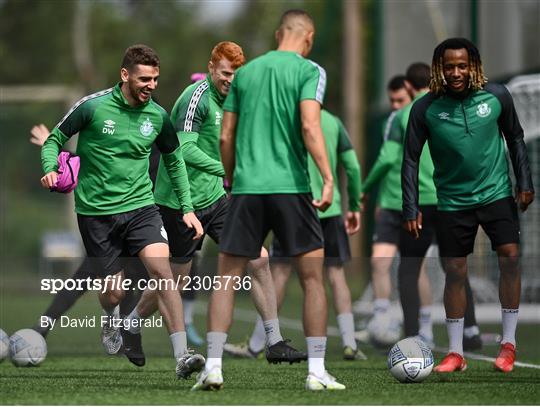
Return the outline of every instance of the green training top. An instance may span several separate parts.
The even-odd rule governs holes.
[[[434,178],[438,196],[438,209],[444,211],[454,211],[483,206],[495,201],[513,195],[504,145],[506,139],[519,191],[534,191],[523,133],[513,103],[512,97],[504,86],[496,84],[487,84],[482,90],[466,92],[462,97],[446,94],[439,96],[429,93],[416,102],[412,109],[407,130],[402,175],[403,197],[403,210],[405,219],[415,219],[418,208],[417,190],[418,186],[417,172],[418,166],[418,158],[427,139],[435,167]]]
[[[303,100],[313,99],[322,104],[326,82],[326,73],[320,66],[294,52],[280,51],[270,51],[237,70],[230,92],[223,106],[224,110],[237,113],[236,148],[232,190],[232,194],[268,194],[285,193],[290,194],[307,193],[311,191],[307,167],[307,152],[303,140],[299,104]]]
[[[368,192],[374,185],[382,179],[378,199],[378,204],[381,208],[402,211],[401,171],[403,156],[403,144],[405,137],[407,125],[413,103],[427,92],[423,92],[416,96],[412,103],[399,110],[392,113],[387,122],[384,135],[384,141],[378,157],[363,186],[364,192]],[[419,205],[437,205],[436,189],[433,180],[433,162],[427,145],[422,152],[419,169]]]
[[[333,200],[331,206],[324,212],[318,211],[319,218],[327,218],[341,215],[342,213],[338,176],[338,163],[344,167],[347,177],[347,186],[349,201],[348,209],[353,212],[359,211],[360,205],[361,172],[359,164],[348,134],[342,122],[335,116],[325,110],[321,110],[321,125],[325,140],[330,165],[334,179],[334,183]],[[320,199],[322,194],[323,179],[313,159],[309,155],[308,166],[312,192],[314,199]]]
[[[81,158],[78,185],[75,191],[75,209],[78,214],[92,216],[118,214],[153,204],[152,184],[148,172],[151,147],[155,141],[162,154],[168,171],[172,176],[175,191],[185,213],[193,211],[186,172],[178,141],[171,122],[165,110],[151,100],[139,106],[131,107],[125,98],[119,84],[114,87],[85,97],[77,102],[53,130],[43,146],[41,154],[43,173],[57,171],[57,157],[63,145],[74,134],[79,133],[76,154]]]
[[[187,87],[178,98],[171,112],[171,118],[178,136],[181,141],[182,152],[187,168],[192,200],[195,210],[199,210],[209,207],[226,193],[223,187],[223,178],[225,174],[220,157],[220,147],[219,143],[222,115],[223,115],[222,106],[224,98],[217,90],[213,84],[209,75],[205,79],[197,82]],[[160,161],[154,194],[157,203],[174,209],[180,208],[178,200],[173,192],[169,177],[165,170],[163,161]]]

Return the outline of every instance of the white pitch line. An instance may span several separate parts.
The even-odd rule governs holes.
[[[234,319],[244,322],[250,322],[255,323],[258,314],[252,310],[248,310],[236,307],[234,311]],[[280,326],[282,327],[299,331],[303,331],[303,325],[301,321],[297,319],[283,317],[279,317]],[[475,360],[479,360],[492,363],[495,361],[495,358],[475,353],[463,352],[465,357]],[[327,326],[327,336],[340,337],[339,329],[334,326]],[[527,368],[540,369],[540,365],[533,364],[516,361],[514,365],[518,367],[523,367]],[[201,314],[206,314],[206,307],[196,307],[196,313]],[[440,353],[447,353],[447,349],[438,347],[434,347],[433,350]]]

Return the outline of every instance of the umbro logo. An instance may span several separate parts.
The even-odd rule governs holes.
[[[113,120],[109,119],[104,121],[104,126],[102,129],[102,133],[105,134],[113,135],[115,131],[115,124],[116,124]]]
[[[445,112],[443,112],[438,114],[439,119],[444,120],[450,120],[449,113]]]

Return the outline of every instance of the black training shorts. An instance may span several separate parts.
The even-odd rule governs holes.
[[[233,195],[231,201],[220,243],[220,251],[234,255],[248,257],[252,259],[260,257],[260,251],[264,241],[271,229],[280,242],[284,251],[291,256],[295,256],[315,250],[323,247],[323,232],[316,211],[312,204],[312,197],[310,193],[303,194],[272,194],[250,195]]]
[[[168,235],[171,254],[173,262],[183,264],[189,262],[193,257],[196,251],[201,249],[204,238],[193,240],[195,233],[194,229],[189,229],[183,221],[183,215],[179,210],[170,208],[163,206],[158,206]],[[196,211],[195,214],[201,223],[205,234],[211,237],[217,243],[219,244],[229,204],[229,199],[224,195],[211,205],[209,207]]]
[[[154,204],[119,214],[97,216],[77,215],[80,233],[90,261],[97,266],[96,275],[102,277],[118,273],[125,268],[125,258],[137,255],[142,249],[151,244],[158,243],[167,243],[167,236],[158,209]]]
[[[439,245],[440,257],[464,257],[473,252],[475,238],[480,224],[490,240],[493,250],[502,245],[513,243],[519,244],[519,222],[516,203],[512,197],[507,197],[476,208],[454,211],[438,211],[437,218],[436,232]]]
[[[345,225],[343,217],[339,215],[327,218],[320,219],[321,225],[323,230],[324,244],[324,254],[325,258],[324,265],[339,267],[350,260],[351,254],[348,236],[345,229]],[[288,261],[290,256],[284,251],[278,239],[274,238],[270,248],[270,255],[273,261],[281,262]]]

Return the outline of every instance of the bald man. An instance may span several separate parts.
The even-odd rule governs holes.
[[[304,10],[288,10],[282,17],[276,35],[279,48],[255,59],[237,71],[228,96],[223,106],[224,114],[221,133],[221,154],[226,176],[232,185],[232,198],[220,244],[219,275],[232,278],[242,275],[248,260],[259,257],[261,247],[270,230],[280,242],[284,254],[295,259],[304,294],[304,329],[307,341],[309,370],[305,386],[309,390],[340,390],[346,388],[326,371],[324,361],[326,346],[327,303],[323,280],[323,234],[316,210],[325,211],[332,203],[333,180],[320,124],[322,103],[326,84],[326,74],[323,68],[306,58],[312,49],[315,32],[313,20]],[[221,360],[223,348],[232,319],[234,300],[234,289],[229,287],[213,291],[209,305],[208,360],[193,390],[218,389],[222,387]],[[313,201],[308,173],[308,151],[313,159],[323,179],[322,197]],[[265,321],[266,333],[275,328]]]

